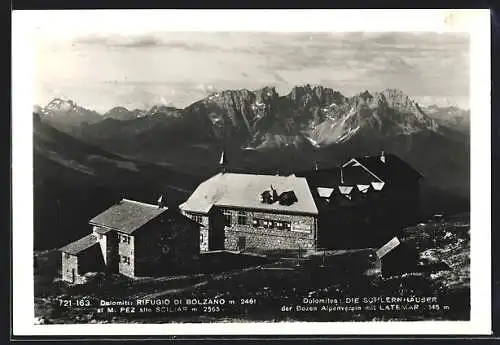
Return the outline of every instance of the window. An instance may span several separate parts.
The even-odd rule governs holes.
[[[66,258],[64,259],[69,259],[70,258],[70,254],[66,253],[65,253],[64,257]]]
[[[230,210],[223,210],[224,218],[224,225],[228,227],[230,227],[232,223],[232,215]]]
[[[245,211],[239,211],[238,216],[238,224],[241,225],[246,225],[247,223],[247,215]]]
[[[121,259],[122,263],[126,263],[126,264],[130,265],[130,257],[126,256],[122,256]]]
[[[124,235],[122,235],[121,238],[121,242],[130,244],[130,236]]]
[[[276,227],[277,229],[281,230],[285,230],[286,228],[286,223],[288,222],[279,221],[281,222],[277,222]]]
[[[262,228],[271,229],[286,230],[290,230],[291,228],[291,223],[286,221],[276,220],[277,221],[265,219],[254,219],[252,224],[254,228],[260,227]]]
[[[192,215],[192,220],[201,224],[203,221],[203,217],[200,215]]]
[[[200,233],[200,243],[203,243],[203,235],[204,234]]]
[[[225,226],[226,226],[230,227],[232,222],[232,216],[229,214],[225,214],[224,216],[225,222]]]

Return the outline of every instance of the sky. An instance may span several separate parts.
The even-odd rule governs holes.
[[[215,32],[132,31],[122,35],[104,31],[91,33],[79,32],[73,35],[37,35],[35,42],[35,103],[44,106],[54,97],[68,98],[87,108],[104,112],[117,105],[129,108],[148,108],[157,103],[184,107],[216,91],[224,89],[246,89],[253,90],[266,86],[275,86],[280,94],[287,94],[293,86],[306,84],[330,87],[349,97],[365,90],[378,91],[388,88],[400,89],[418,102],[427,105],[454,105],[469,109],[469,37],[465,34],[454,33],[368,32]]]

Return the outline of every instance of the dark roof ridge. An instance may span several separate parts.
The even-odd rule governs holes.
[[[91,233],[60,248],[59,251],[60,251],[73,255],[75,255],[85,250],[90,248],[95,245],[98,244],[98,240],[96,236],[95,235]]]
[[[166,207],[160,207],[157,205],[149,204],[133,200],[126,199],[122,199],[90,220],[89,224],[106,227],[119,232],[130,234],[137,229],[142,227],[165,212],[170,210]]]

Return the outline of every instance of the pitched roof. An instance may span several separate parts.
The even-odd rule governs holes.
[[[374,182],[379,182],[379,179],[374,176],[364,169],[360,167],[348,167],[344,168],[334,167],[336,168],[323,169],[302,173],[299,175],[306,177],[307,181],[313,186],[330,188],[335,186],[344,185],[348,186],[363,185],[368,185]]]
[[[86,236],[63,247],[59,249],[61,251],[70,254],[75,255],[85,250],[90,248],[98,243],[97,237],[92,234],[90,234]]]
[[[354,158],[354,160],[360,163],[364,167],[385,182],[403,181],[407,179],[417,179],[423,177],[422,174],[412,167],[406,162],[394,154],[384,154],[385,158],[385,162],[382,160],[380,155],[359,157]]]
[[[98,227],[95,230],[95,232],[102,235],[108,233],[110,231],[112,231],[112,229],[103,227],[96,226]]]
[[[156,205],[153,205],[127,199],[123,199],[116,204],[115,204],[102,213],[91,219],[89,223],[94,225],[98,225],[114,229],[118,231],[130,234],[158,216],[168,209],[167,207],[160,208]]]
[[[281,211],[293,213],[298,213],[317,214],[318,212],[306,179],[302,177],[298,177],[294,175],[286,176],[230,173],[219,173],[199,185],[198,187],[184,204],[180,205],[181,210],[200,213],[208,213],[213,206],[226,206],[273,211]],[[279,195],[289,191],[293,191],[296,197],[297,201],[289,205],[277,202],[271,203],[272,204],[261,202],[260,197],[263,192],[270,189],[272,185]]]
[[[356,157],[351,159],[342,165],[342,168],[338,167],[297,173],[297,175],[306,177],[308,181],[312,186],[330,188],[341,185],[349,186],[362,185],[371,185],[381,182],[389,183],[398,182],[404,182],[410,179],[417,179],[423,176],[407,163],[395,155],[391,154],[385,154],[385,162],[381,160],[380,155],[372,156]]]

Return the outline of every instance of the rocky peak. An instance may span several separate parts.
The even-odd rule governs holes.
[[[103,117],[107,119],[126,120],[131,120],[136,118],[139,117],[142,112],[136,109],[131,111],[126,108],[122,106],[118,106],[111,109],[104,114]]]
[[[55,98],[49,102],[45,108],[44,108],[46,112],[51,111],[69,111],[77,107],[76,103],[73,101],[69,99],[57,98]]]
[[[115,107],[108,111],[107,113],[112,113],[110,112],[119,113],[125,113],[130,111],[126,108],[122,106],[118,106],[116,107]]]
[[[321,105],[329,105],[333,103],[338,104],[340,104],[344,102],[345,98],[339,91],[336,91],[331,88],[320,86],[314,86],[313,91]]]
[[[312,87],[308,84],[300,86],[295,86],[290,92],[287,96],[293,104],[298,105],[303,107],[314,106],[328,106],[334,103],[339,104],[343,103],[345,98],[341,93],[330,88],[326,87],[320,85]]]
[[[279,98],[279,94],[277,92],[275,87],[271,87],[267,86],[255,91],[256,101],[260,103],[268,103],[273,101]]]
[[[216,104],[221,107],[225,108],[229,106],[236,107],[241,107],[241,103],[251,103],[255,100],[255,95],[250,91],[246,89],[242,89],[238,90],[224,90],[213,93],[203,100],[203,103],[208,104]]]
[[[390,107],[406,113],[416,112],[419,113],[421,112],[414,101],[400,90],[394,89],[384,89],[380,94],[384,99],[386,104]]]
[[[368,102],[372,99],[373,99],[373,96],[371,94],[368,90],[365,90],[365,91],[359,94],[359,99],[360,97],[363,101]]]
[[[147,116],[164,116],[168,117],[173,116],[179,116],[181,112],[182,111],[174,107],[161,104],[159,104],[151,107],[149,111],[144,115]]]
[[[305,107],[313,103],[318,103],[318,96],[316,92],[320,93],[321,98],[321,90],[313,90],[308,83],[305,85],[297,86],[293,87],[288,96],[288,97],[293,104],[303,107]]]

